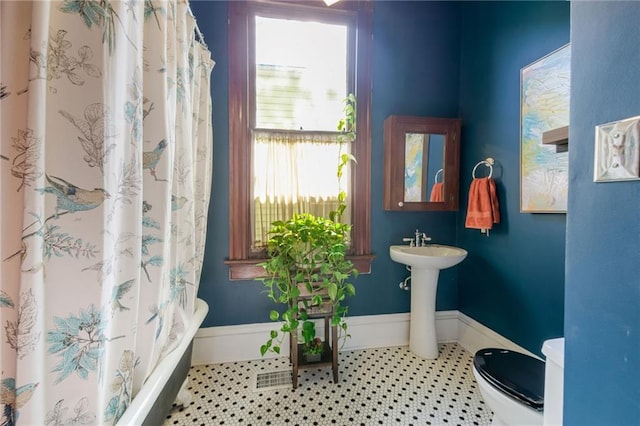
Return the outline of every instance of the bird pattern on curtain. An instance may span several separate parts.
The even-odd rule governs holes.
[[[157,363],[175,346],[192,315],[202,264],[211,181],[212,140],[210,76],[214,63],[207,48],[194,37],[195,23],[186,0],[121,1],[109,0],[65,0],[41,2],[3,1],[0,6],[1,39],[0,108],[2,119],[0,155],[2,207],[0,318],[2,328],[0,394],[0,424],[115,424]]]

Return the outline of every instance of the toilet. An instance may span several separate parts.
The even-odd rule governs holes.
[[[545,384],[545,362],[525,354],[507,349],[491,348],[485,348],[476,352],[473,361],[473,373],[478,384],[482,398],[494,414],[492,425],[512,425],[525,426],[543,425],[543,415]]]
[[[534,357],[518,352],[505,349],[489,348],[476,351],[473,362],[473,373],[479,386],[480,392],[486,404],[494,413],[492,425],[542,426],[563,426],[564,337],[544,341],[542,352],[546,358],[546,363]]]

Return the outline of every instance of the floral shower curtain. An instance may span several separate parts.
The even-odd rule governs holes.
[[[0,10],[1,209],[0,316],[2,331],[0,392],[1,424],[114,424],[160,359],[172,349],[190,320],[200,278],[211,181],[212,136],[209,79],[213,64],[209,50],[193,36],[197,28],[186,0],[117,1],[113,0],[68,0],[60,1],[1,1]]]

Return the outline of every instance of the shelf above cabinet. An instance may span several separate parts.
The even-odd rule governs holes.
[[[568,151],[569,131],[569,126],[565,126],[543,132],[542,137],[542,143],[546,145],[556,145],[556,152],[564,152]]]

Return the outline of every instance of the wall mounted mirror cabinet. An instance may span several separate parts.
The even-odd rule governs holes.
[[[459,205],[459,176],[460,138],[461,120],[457,119],[391,115],[384,121],[384,209],[399,211],[456,211]]]

